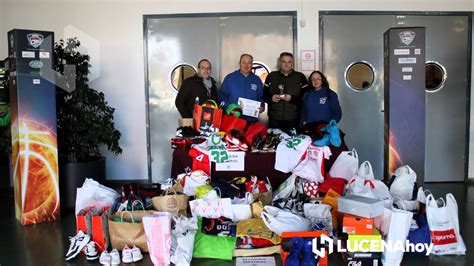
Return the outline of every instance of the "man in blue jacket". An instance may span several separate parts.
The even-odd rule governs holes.
[[[251,54],[241,54],[239,64],[239,69],[227,75],[224,80],[218,92],[218,99],[220,102],[224,102],[224,111],[228,106],[229,104],[238,103],[238,98],[244,98],[260,102],[261,104],[260,113],[264,111],[264,103],[262,99],[263,91],[263,86],[259,77],[252,72],[253,58]],[[257,121],[257,118],[243,115],[242,118],[249,122]]]

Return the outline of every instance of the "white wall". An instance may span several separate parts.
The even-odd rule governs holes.
[[[62,38],[65,33],[82,31],[80,38],[85,46],[92,50],[98,47],[100,60],[95,56],[91,59],[100,66],[100,76],[92,82],[92,87],[104,91],[109,104],[116,108],[116,126],[123,133],[121,143],[124,150],[122,156],[107,155],[107,171],[108,179],[147,179],[147,173],[144,79],[143,34],[143,14],[204,13],[227,12],[278,11],[298,11],[298,20],[305,19],[305,27],[298,27],[298,50],[316,50],[319,59],[318,12],[322,10],[337,10],[430,11],[474,11],[474,4],[472,0],[453,0],[448,2],[444,0],[391,0],[387,1],[371,0],[360,1],[340,0],[282,0],[272,1],[266,0],[254,1],[214,0],[148,1],[121,0],[117,1],[102,0],[94,2],[90,1],[54,0],[44,1],[22,0],[4,0],[2,5],[0,1],[0,58],[7,57],[6,38],[7,31],[14,28],[38,29],[54,31],[57,39]],[[474,176],[474,171],[471,166],[469,175]]]

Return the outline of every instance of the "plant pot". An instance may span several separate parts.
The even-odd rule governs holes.
[[[75,209],[76,195],[77,188],[82,186],[86,178],[92,178],[101,184],[104,184],[106,177],[106,161],[104,157],[100,157],[96,160],[87,162],[71,163],[66,163],[60,164],[59,172],[60,178],[59,177],[60,189],[60,204],[62,210],[71,210]]]

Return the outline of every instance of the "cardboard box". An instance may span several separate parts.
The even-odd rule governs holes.
[[[342,213],[350,214],[366,218],[373,218],[383,214],[384,204],[383,206],[383,201],[376,199],[359,196],[353,195],[341,197],[338,198],[338,211]]]
[[[382,236],[376,228],[373,228],[371,234],[348,234],[348,245],[347,249],[352,251],[359,252],[382,252]]]
[[[346,256],[343,256],[347,266],[377,266],[382,263],[381,262],[381,252],[348,252],[344,254]]]
[[[327,235],[327,231],[307,231],[305,232],[283,232],[281,236],[280,235],[281,241],[281,247],[280,252],[282,263],[282,265],[285,265],[286,259],[289,253],[290,249],[290,239],[294,237],[300,237],[304,239],[308,238],[313,239],[321,236],[322,235]],[[318,266],[327,266],[328,262],[328,257],[327,248],[326,251],[326,256],[323,258],[319,258]]]
[[[374,220],[371,218],[366,218],[345,214],[343,218],[343,227],[342,229],[344,233],[361,234],[371,234],[374,227]]]
[[[190,127],[194,128],[194,119],[192,118],[180,118],[178,121],[179,128],[180,127],[185,127],[190,126]]]

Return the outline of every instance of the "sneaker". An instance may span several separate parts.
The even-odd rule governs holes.
[[[131,249],[132,254],[133,262],[135,262],[139,261],[143,259],[143,256],[139,248],[135,246]]]
[[[71,241],[69,248],[65,257],[66,261],[72,259],[77,256],[82,249],[86,246],[90,239],[90,235],[84,234],[84,232],[80,230],[79,231],[74,237],[69,237],[70,243]]]
[[[336,147],[340,147],[341,145],[340,131],[338,127],[337,123],[335,120],[331,120],[329,124],[327,126],[327,130],[329,134],[329,138],[331,145],[332,145]]]
[[[328,146],[330,143],[330,136],[327,134],[325,134],[322,138],[313,142],[314,145],[320,147],[324,146]]]
[[[94,241],[90,241],[83,249],[86,256],[87,260],[96,260],[98,257],[99,259],[99,254],[96,249],[96,244]]]
[[[109,253],[111,257],[111,265],[119,265],[121,263],[120,256],[120,255],[117,249],[114,249]]]
[[[132,249],[130,249],[126,244],[122,251],[122,259],[123,263],[131,263],[133,262]]]
[[[108,251],[104,251],[100,256],[99,261],[101,265],[111,265],[112,259],[112,258],[109,252]]]
[[[302,249],[304,244],[304,240],[302,238],[298,237],[292,237],[290,241],[290,246],[291,248],[288,256],[285,263],[286,266],[300,266],[301,264],[301,260],[300,258]]]

